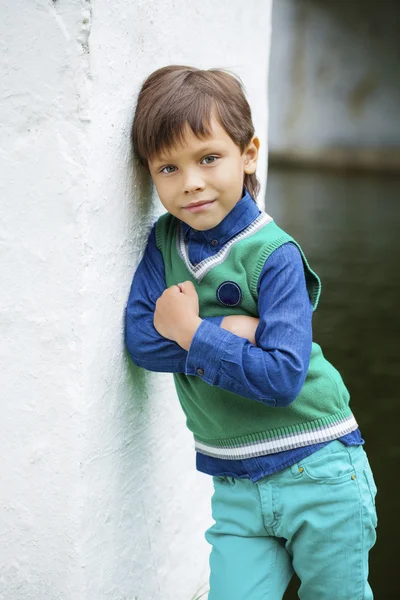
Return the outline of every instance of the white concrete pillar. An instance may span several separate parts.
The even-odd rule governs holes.
[[[256,128],[263,145],[259,175],[265,190],[267,121],[267,71],[270,29],[270,2],[230,0],[194,2],[176,1],[86,0],[2,0],[0,34],[4,68],[1,85],[0,327],[1,397],[0,444],[0,600],[189,600],[207,587],[209,547],[202,536],[211,522],[210,508],[211,480],[195,471],[193,445],[169,375],[151,374],[133,366],[125,351],[123,339],[123,315],[131,281],[153,220],[164,211],[146,178],[134,168],[128,138],[138,86],[152,70],[169,63],[191,64],[204,68],[226,66],[242,77],[252,104]]]

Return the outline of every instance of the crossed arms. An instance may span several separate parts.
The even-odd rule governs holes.
[[[311,352],[312,334],[311,321],[312,309],[306,288],[301,257],[294,244],[286,244],[274,252],[267,261],[259,279],[258,290],[258,306],[260,318],[232,315],[225,318],[221,316],[202,318],[193,309],[194,297],[182,292],[179,286],[166,287],[164,266],[162,256],[155,244],[155,229],[153,228],[143,257],[134,276],[126,309],[125,340],[128,351],[135,364],[152,371],[181,373],[197,376],[199,366],[204,372],[202,378],[208,383],[257,401],[273,406],[288,406],[297,396],[305,380]],[[169,308],[178,301],[180,307],[173,319]],[[184,327],[176,327],[176,322],[185,320]]]

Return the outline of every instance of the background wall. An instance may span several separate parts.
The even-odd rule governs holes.
[[[0,600],[169,600],[190,600],[207,585],[209,548],[204,539],[204,530],[212,523],[209,506],[212,485],[208,477],[195,472],[193,444],[177,402],[170,375],[151,374],[133,366],[123,346],[123,315],[131,281],[153,221],[164,211],[145,176],[133,164],[129,142],[129,131],[138,87],[152,70],[169,63],[186,63],[205,68],[220,66],[229,68],[242,77],[252,104],[255,124],[262,143],[259,174],[263,184],[259,199],[264,197],[266,172],[267,86],[271,2],[228,0],[213,2],[99,0],[38,0],[31,2],[1,0],[0,44],[5,65],[0,109],[1,139],[0,309],[1,331],[0,351],[2,400],[0,425],[2,478],[0,486]]]
[[[271,54],[269,86],[270,113],[269,143],[272,162],[279,158],[285,160],[295,154],[300,159],[341,162],[366,162],[367,166],[400,170],[400,122],[398,115],[400,100],[400,80],[399,75],[400,39],[398,33],[400,25],[400,4],[395,0],[385,0],[380,3],[362,0],[343,1],[331,0],[280,0],[273,5]]]

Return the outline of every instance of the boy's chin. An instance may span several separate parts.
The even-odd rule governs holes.
[[[185,223],[193,229],[197,230],[198,231],[207,231],[216,227],[220,224],[223,219],[221,218],[220,220],[216,219],[210,220],[207,223],[206,220],[199,220],[196,222],[193,220],[186,220]]]

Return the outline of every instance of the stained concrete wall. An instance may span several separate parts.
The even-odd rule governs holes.
[[[274,2],[272,16],[272,36],[269,87],[270,111],[269,141],[271,157],[297,154],[306,158],[324,157],[324,152],[331,151],[332,160],[340,160],[340,149],[346,159],[357,160],[357,156],[370,162],[374,160],[400,165],[400,121],[399,117],[400,93],[399,60],[400,56],[400,4],[395,0],[386,0],[380,3],[361,0],[344,1],[330,0],[281,0]]]
[[[263,146],[259,174],[265,189],[267,110],[266,96],[270,22],[270,2],[226,0],[211,2],[104,0],[2,1],[0,35],[4,68],[0,109],[1,135],[0,312],[1,412],[0,427],[2,476],[0,486],[0,600],[189,600],[207,584],[209,548],[204,539],[204,529],[212,523],[209,504],[212,485],[208,477],[195,472],[193,444],[178,404],[170,375],[151,374],[132,366],[123,344],[123,314],[132,278],[153,221],[163,210],[146,177],[134,169],[128,137],[138,86],[152,70],[169,63],[189,63],[200,67],[225,66],[242,76],[254,111],[254,121]]]

